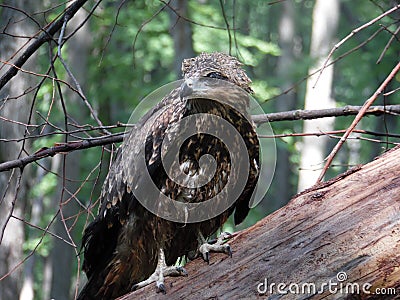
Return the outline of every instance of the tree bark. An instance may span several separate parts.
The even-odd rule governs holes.
[[[20,218],[24,216],[28,192],[30,167],[24,168],[22,176],[22,168],[0,174],[0,299],[18,299],[18,295],[21,288],[21,282],[22,268],[17,267],[23,258],[24,224],[16,219],[11,218],[11,214]],[[18,121],[24,123],[28,122],[29,109],[32,102],[32,94],[26,94],[27,90],[34,85],[37,79],[27,74],[19,73],[8,85],[0,88],[0,114],[2,118],[0,122],[0,139],[10,139],[23,136],[26,128],[6,120]],[[38,26],[16,9],[11,7],[22,7],[27,14],[31,14],[41,6],[41,2],[21,0],[8,1],[9,8],[2,7],[0,11],[0,26],[3,32],[0,36],[0,56],[3,61],[8,61],[15,63],[13,56],[19,49],[25,50],[26,36],[32,36],[38,30]],[[7,143],[1,142],[0,147],[0,162],[12,160],[24,157],[23,149],[29,151],[30,143],[12,142]],[[36,55],[24,66],[27,71],[35,70],[34,63]],[[0,67],[0,76],[4,77],[6,66],[1,62]]]
[[[384,154],[373,162],[360,166],[299,194],[284,207],[249,228],[238,233],[230,242],[234,252],[232,259],[223,254],[212,254],[209,266],[201,259],[197,259],[187,264],[188,277],[174,278],[166,278],[167,293],[168,299],[319,299],[399,299],[400,293],[400,146]],[[137,299],[166,299],[155,292],[155,285],[151,285],[120,298],[124,300]],[[293,292],[298,288],[298,293],[279,294],[278,287],[279,283],[286,284],[279,287],[287,292],[290,287]],[[386,290],[386,295],[375,294]],[[359,287],[359,294],[350,292],[356,292]]]

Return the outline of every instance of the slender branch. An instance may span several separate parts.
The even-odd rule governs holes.
[[[11,218],[13,218],[24,223],[24,224],[28,226],[39,230],[56,238],[73,247],[77,247],[62,237],[46,229],[27,221],[24,219],[14,215],[12,215]]]
[[[339,150],[351,133],[359,122],[363,117],[368,110],[371,105],[384,90],[388,84],[395,76],[399,72],[400,68],[400,62],[398,62],[391,72],[384,81],[369,99],[367,99],[360,111],[358,113],[350,126],[331,152],[328,157],[325,165],[317,181],[317,183],[321,182],[323,178],[333,159],[336,155]]]
[[[0,78],[0,90],[18,73],[18,71],[26,62],[43,44],[47,42],[62,28],[65,18],[72,18],[75,14],[88,0],[76,0],[65,12],[59,19],[49,26],[48,31],[44,32],[35,40],[32,43],[16,61],[13,66],[9,68],[7,72]]]
[[[26,157],[10,161],[5,162],[0,164],[0,172],[5,171],[16,168],[21,168],[28,164],[46,157],[50,157],[55,155],[59,153],[66,153],[71,152],[76,150],[80,150],[94,147],[108,145],[114,143],[122,142],[123,138],[123,134],[118,134],[116,135],[111,135],[103,137],[93,140],[86,140],[59,144],[55,146],[48,148],[43,148],[31,155]]]
[[[377,64],[379,64],[381,61],[383,57],[387,51],[394,40],[399,32],[400,32],[400,26],[398,26],[398,27],[394,33],[392,33],[392,35],[388,42],[384,48],[376,63]]]
[[[62,52],[61,50],[63,45],[62,41],[64,37],[66,26],[69,21],[70,16],[66,16],[64,22],[62,26],[58,40],[58,57],[64,67],[64,68],[70,77],[78,91],[78,94],[81,98],[89,110],[92,117],[95,120],[99,126],[103,126],[103,125],[101,121],[98,117],[97,113],[87,99],[78,81],[70,69],[65,61],[62,56]],[[106,134],[110,134],[110,132],[105,129],[104,128],[104,133]]]
[[[274,138],[295,137],[303,137],[312,136],[316,137],[325,136],[336,136],[339,134],[343,134],[347,131],[345,130],[335,130],[331,131],[325,131],[305,132],[297,133],[295,132],[291,133],[287,133],[268,135],[258,135],[259,138]],[[400,138],[400,134],[382,132],[378,132],[366,130],[358,129],[354,129],[352,133],[366,134],[364,135],[380,136],[398,138]],[[352,138],[355,139],[353,138],[359,139],[359,136],[357,136]]]
[[[26,157],[2,163],[0,163],[0,172],[23,167],[28,164],[46,157],[50,157],[60,153],[64,153],[101,146],[122,142],[124,137],[124,132],[110,135],[60,144],[49,148],[43,148],[31,155]],[[253,115],[252,118],[256,124],[260,124],[268,122],[287,121],[313,119],[328,117],[346,116],[358,114],[363,107],[359,106],[344,106],[346,107],[318,110],[299,110],[266,114],[260,115]],[[376,115],[376,116],[384,114],[400,114],[400,105],[389,105],[387,106],[373,106],[368,109],[365,114]],[[116,127],[131,126],[128,124],[118,124]],[[59,132],[62,134],[68,134],[73,132]],[[108,126],[105,128],[111,128],[114,126]]]
[[[258,115],[253,115],[252,117],[253,121],[257,124],[261,124],[267,122],[287,121],[316,119],[320,118],[356,115],[361,110],[362,106],[349,106],[351,105],[343,107],[326,109],[316,110],[297,110],[281,112]],[[388,105],[386,106],[373,106],[369,108],[365,113],[371,115],[394,114],[400,114],[400,105]]]
[[[232,43],[232,39],[230,27],[229,23],[226,16],[224,4],[222,0],[218,1],[220,2],[221,11],[226,25],[226,29],[228,34],[229,46],[229,53],[231,56]]]
[[[334,52],[339,48],[353,36],[359,32],[375,23],[386,16],[399,9],[400,9],[400,3],[389,10],[383,13],[377,17],[373,19],[359,27],[355,29],[333,47],[325,61],[323,67],[322,67],[315,83],[314,86],[315,87],[319,80],[323,72],[328,65],[328,63]]]

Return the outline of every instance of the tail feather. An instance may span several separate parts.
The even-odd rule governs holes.
[[[107,275],[105,271],[112,258],[117,243],[119,227],[114,224],[114,226],[109,227],[104,219],[97,218],[85,229],[82,241],[82,248],[84,256],[83,267],[83,271],[87,274],[88,281],[80,293],[78,297],[79,300],[84,300],[99,299],[95,296],[103,285]]]

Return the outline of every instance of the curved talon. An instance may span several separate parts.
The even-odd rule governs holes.
[[[228,254],[229,257],[232,257],[232,250],[229,244],[223,242],[227,239],[231,238],[233,235],[227,232],[222,232],[218,238],[208,242],[206,242],[204,238],[200,232],[199,235],[198,239],[201,244],[198,250],[202,255],[203,259],[209,264],[210,254],[208,253],[213,252],[220,252]]]
[[[232,251],[230,245],[227,245],[226,249],[227,253],[228,254],[231,259],[232,257]]]
[[[225,231],[226,232],[222,232],[219,237],[219,238],[224,239],[229,239],[233,237],[233,234],[230,233]]]
[[[187,271],[181,266],[167,266],[165,260],[163,249],[159,249],[159,260],[155,271],[150,277],[143,281],[133,285],[131,289],[133,291],[148,285],[155,282],[156,288],[157,293],[161,293],[166,294],[166,288],[164,282],[164,278],[168,276],[188,276]]]
[[[187,277],[188,276],[188,272],[182,267],[180,266],[175,269],[177,270],[179,274],[176,276],[183,276]]]
[[[203,254],[203,258],[209,265],[209,255],[210,257],[208,250],[207,252]]]
[[[157,282],[156,284],[157,290],[156,292],[158,293],[162,292],[161,293],[165,295],[166,293],[166,289],[164,284],[162,283]]]

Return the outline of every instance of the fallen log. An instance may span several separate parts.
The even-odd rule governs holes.
[[[209,266],[200,258],[188,263],[185,267],[188,272],[188,277],[166,278],[167,295],[156,294],[154,284],[119,298],[123,300],[140,299],[313,299],[400,299],[400,148],[396,147],[366,165],[357,167],[335,178],[296,195],[287,205],[245,230],[240,232],[229,242],[234,250],[232,259],[223,254],[212,254]]]

